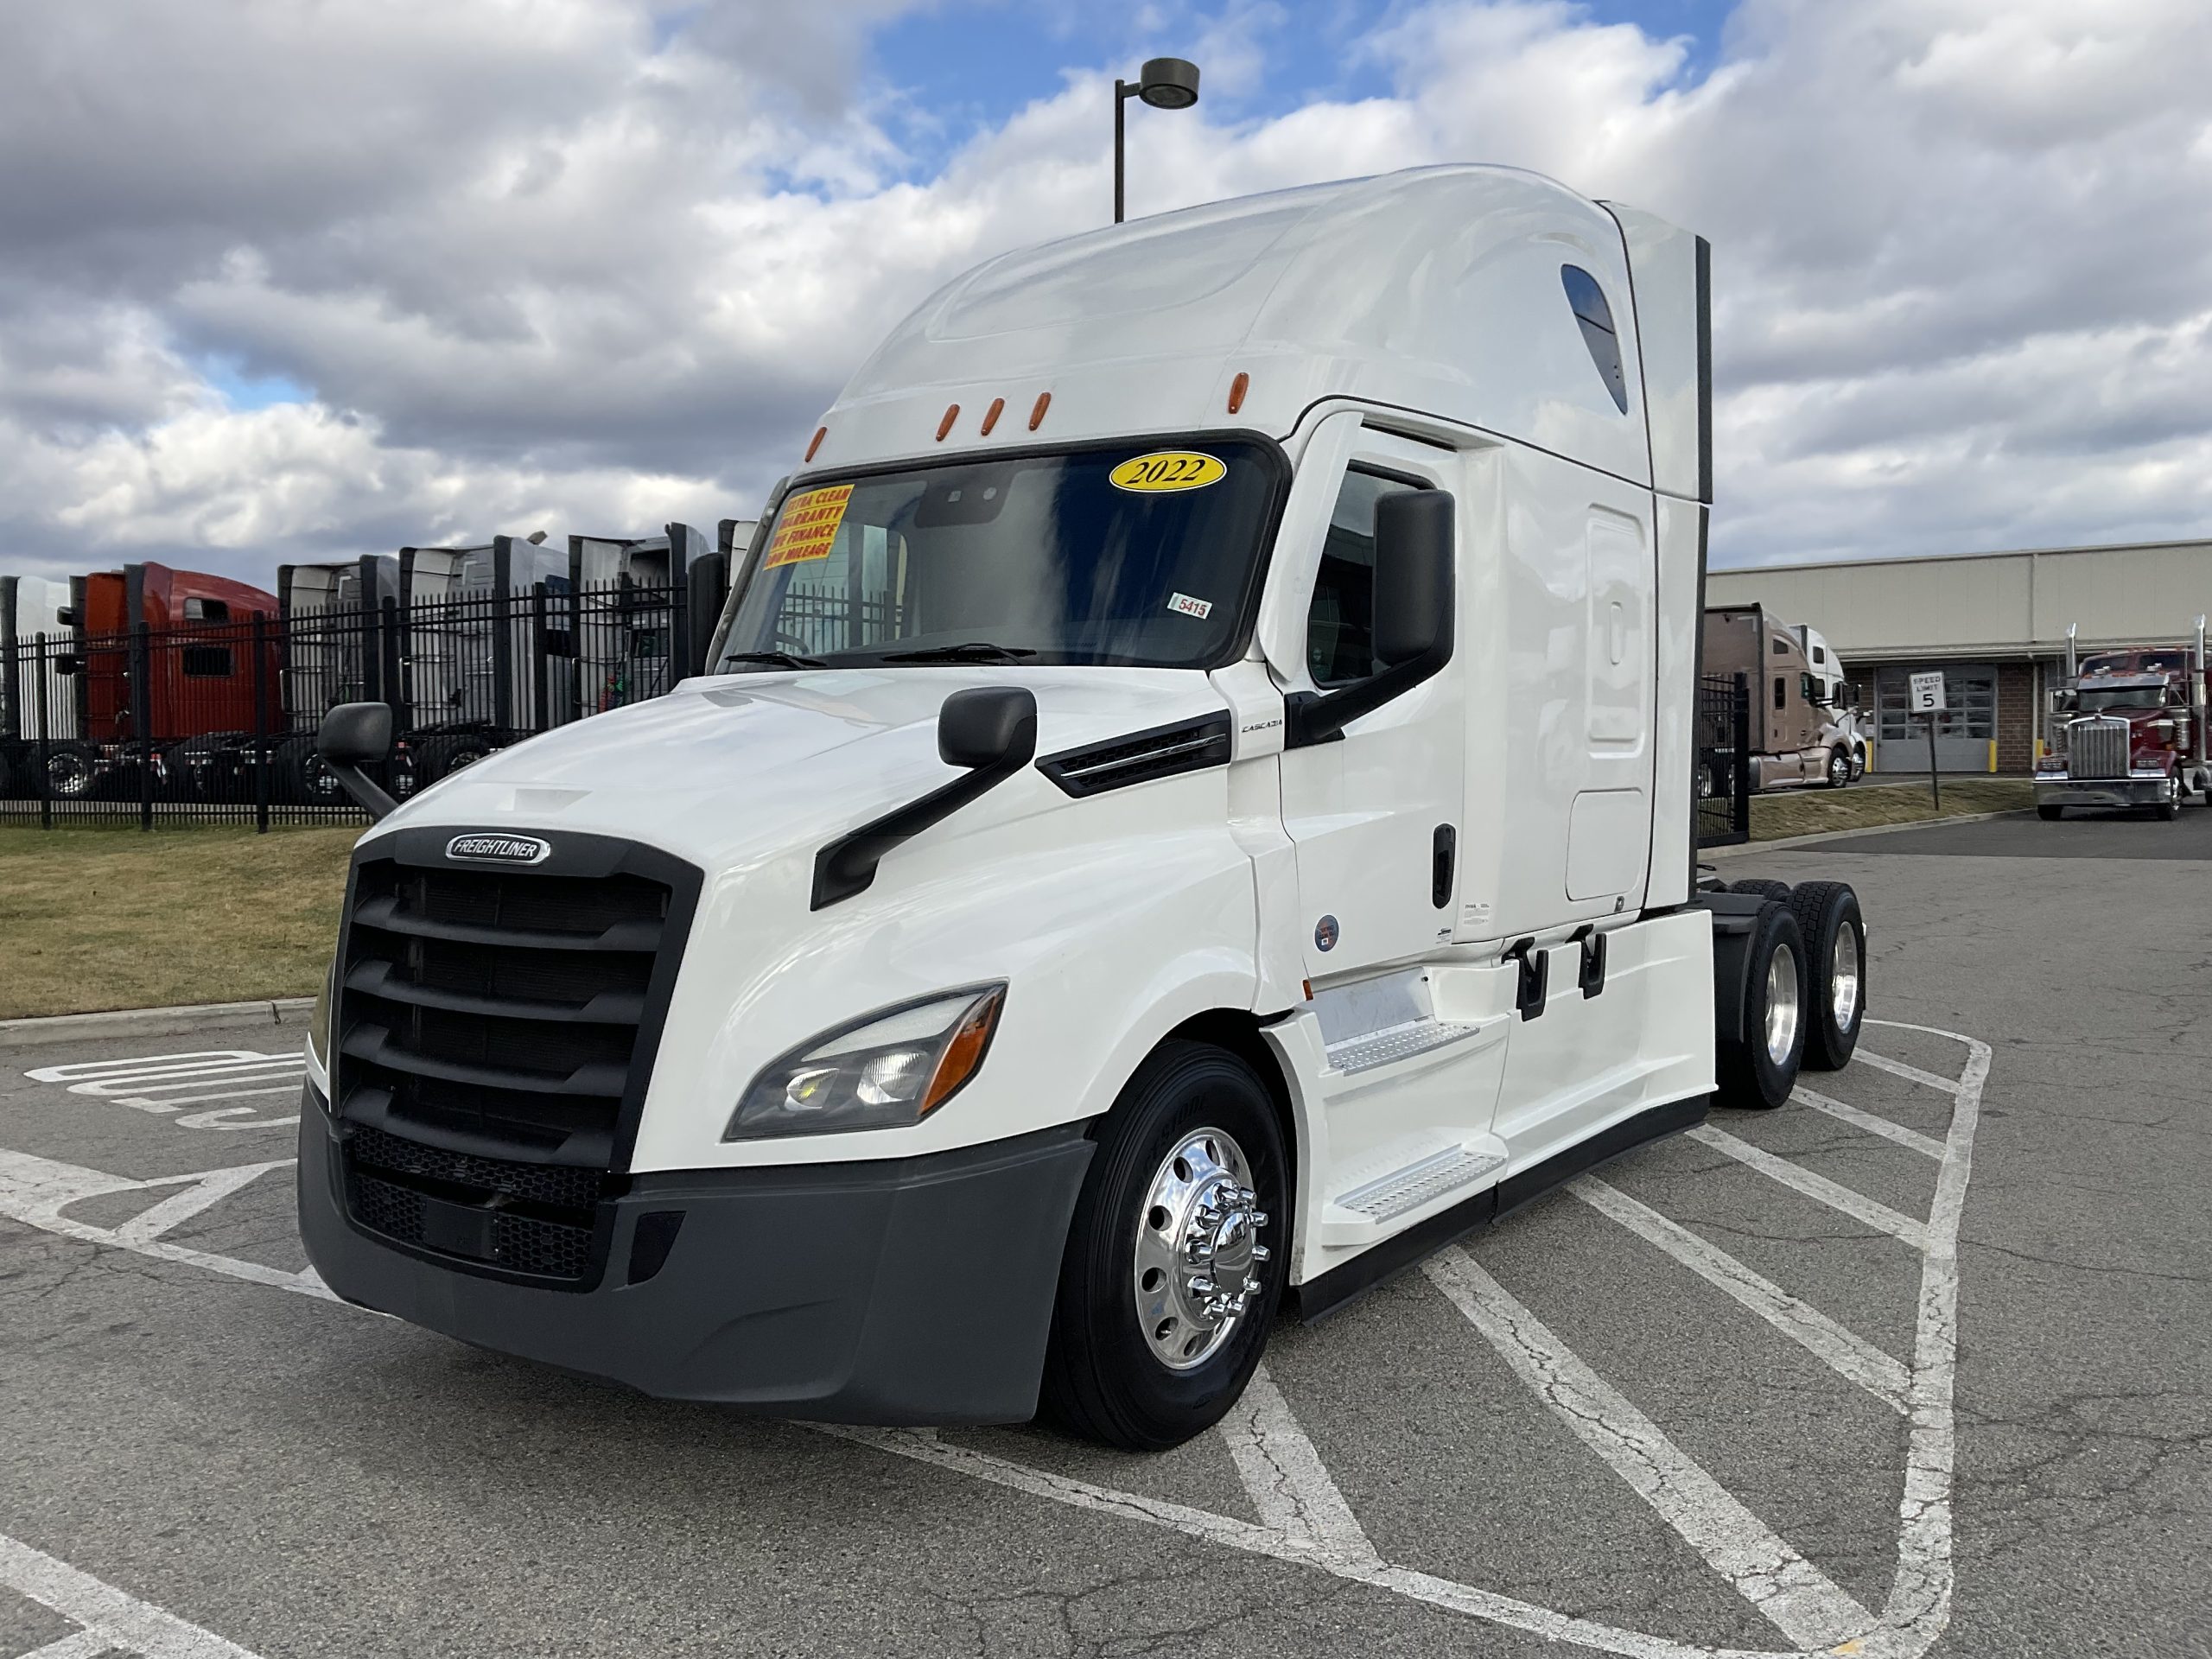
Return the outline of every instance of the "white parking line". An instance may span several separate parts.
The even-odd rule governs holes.
[[[1480,1332],[1529,1388],[1755,1607],[1803,1649],[1828,1646],[1864,1634],[1877,1618],[1819,1571],[1664,1436],[1650,1419],[1576,1357],[1553,1332],[1461,1249],[1453,1245],[1425,1263],[1424,1274]]]
[[[1263,1364],[1255,1370],[1236,1406],[1219,1427],[1239,1475],[1263,1522],[1294,1539],[1303,1539],[1317,1548],[1336,1552],[1346,1560],[1376,1560],[1376,1550]]]
[[[1947,1149],[1944,1142],[1850,1104],[1800,1086],[1793,1090],[1791,1099],[1864,1131],[1875,1135],[1938,1161],[1944,1158]]]
[[[1688,1136],[1802,1193],[1881,1231],[1887,1232],[1921,1250],[1926,1248],[1925,1225],[1841,1185],[1751,1144],[1708,1123],[1687,1130]]]
[[[1868,1052],[1860,1052],[1853,1058],[1876,1069],[1923,1086],[1949,1094],[1958,1094],[1961,1085],[1958,1081],[1942,1077],[1906,1063]],[[1929,1028],[1913,1027],[1897,1027],[1897,1022],[1869,1020],[1866,1023],[1871,1025],[1879,1024],[1898,1028],[1925,1030]]]
[[[1801,1659],[1809,1649],[1867,1659],[1920,1659],[1944,1630],[1953,1595],[1952,1497],[1957,1303],[1956,1239],[1970,1168],[1971,1146],[1992,1053],[1986,1045],[1957,1033],[1870,1020],[1867,1024],[1920,1032],[1965,1045],[1969,1057],[1957,1081],[1936,1080],[1955,1104],[1929,1220],[1922,1224],[1739,1140],[1722,1135],[1754,1168],[1848,1212],[1875,1211],[1915,1233],[1924,1251],[1913,1360],[1904,1393],[1910,1425],[1896,1571],[1878,1619],[1851,1599],[1669,1442],[1662,1433],[1457,1249],[1429,1265],[1429,1274],[1498,1346],[1519,1376],[1798,1643],[1785,1654],[1708,1646],[1620,1628],[1381,1560],[1272,1379],[1259,1373],[1254,1394],[1220,1430],[1262,1521],[1255,1522],[1061,1476],[920,1431],[817,1426],[833,1436],[1057,1503],[1310,1567],[1431,1605],[1625,1659]],[[162,1182],[135,1181],[17,1154],[0,1153],[0,1213],[54,1231],[334,1300],[310,1272],[291,1275],[149,1238],[137,1243],[60,1214],[69,1204],[97,1193],[232,1179],[234,1172],[213,1171]],[[1795,1300],[1753,1274],[1727,1293]],[[1731,1277],[1720,1261],[1704,1265]]]
[[[1906,1414],[1910,1372],[1905,1364],[1776,1285],[1706,1239],[1595,1177],[1585,1175],[1568,1184],[1574,1195],[1654,1244],[1798,1344],[1854,1384],[1868,1391],[1901,1415]]]
[[[152,1659],[257,1659],[251,1651],[154,1606],[13,1538],[0,1534],[0,1584],[86,1627],[24,1656],[22,1659],[91,1659],[92,1656],[123,1651]]]

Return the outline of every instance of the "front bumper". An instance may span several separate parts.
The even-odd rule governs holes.
[[[943,1424],[1022,1421],[1033,1414],[1067,1227],[1093,1146],[1078,1125],[910,1160],[638,1175],[605,1208],[606,1266],[593,1289],[546,1289],[390,1244],[349,1219],[344,1202],[339,1127],[311,1085],[301,1110],[299,1203],[302,1233],[315,1268],[337,1295],[461,1340],[667,1397],[724,1402],[772,1414],[857,1423]],[[631,1283],[655,1251],[632,1253],[641,1215],[682,1215],[661,1266]]]
[[[2062,775],[2038,775],[2034,781],[2037,804],[2120,807],[2155,805],[2169,798],[2170,775],[2164,772],[2133,772],[2126,779],[2074,779]]]

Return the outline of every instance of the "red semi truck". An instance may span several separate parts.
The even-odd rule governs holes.
[[[2212,756],[2208,755],[2206,618],[2198,617],[2194,645],[2141,647],[2101,652],[2074,661],[2073,629],[2069,631],[2068,688],[2058,693],[2051,752],[2038,760],[2034,784],[2038,816],[2046,820],[2058,819],[2067,806],[2148,807],[2158,818],[2173,819],[2190,791],[2212,797]]]

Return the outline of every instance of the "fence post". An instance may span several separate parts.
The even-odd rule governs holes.
[[[513,692],[514,683],[513,594],[511,586],[511,544],[508,537],[499,537],[494,542],[494,579],[491,592],[493,691],[493,722],[499,731],[499,741],[505,742],[514,728]]]
[[[37,769],[39,784],[41,830],[53,828],[50,766],[50,702],[48,677],[49,672],[49,636],[43,632],[39,635],[36,658],[36,696],[39,721]]]
[[[531,596],[532,709],[529,711],[532,734],[550,730],[552,725],[551,714],[552,696],[548,646],[547,583],[541,579],[533,584]]]
[[[594,660],[587,635],[586,588],[580,577],[572,582],[567,599],[569,619],[569,720],[575,722],[585,717],[585,682],[588,677],[588,666]]]
[[[153,821],[153,747],[151,740],[150,626],[142,619],[133,623],[130,638],[132,734],[138,750],[138,773],[142,831],[150,831]]]
[[[269,771],[269,752],[270,734],[268,673],[269,644],[266,615],[257,612],[252,616],[253,689],[254,710],[253,749],[256,786],[256,832],[266,834],[270,823],[270,793]]]
[[[1733,676],[1734,779],[1731,812],[1732,830],[1748,840],[1751,829],[1751,694],[1748,676],[1739,671]]]
[[[378,602],[382,625],[379,648],[383,657],[384,701],[393,711],[395,728],[402,734],[412,725],[411,702],[403,666],[402,643],[411,626],[411,608],[407,620],[402,619],[397,600],[387,594]],[[411,648],[406,655],[411,660]]]

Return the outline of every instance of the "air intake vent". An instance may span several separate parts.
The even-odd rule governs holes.
[[[1045,757],[1037,762],[1039,770],[1067,794],[1080,797],[1227,764],[1231,755],[1230,717],[1224,713],[1160,727]]]

